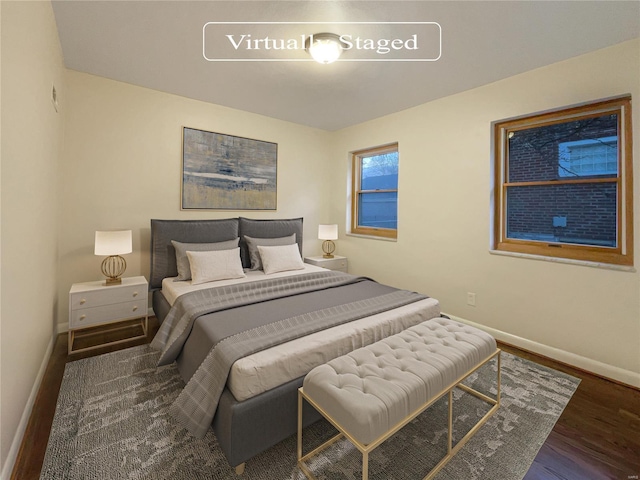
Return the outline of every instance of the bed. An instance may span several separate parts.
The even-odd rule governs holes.
[[[151,254],[150,287],[154,313],[162,325],[152,345],[161,350],[161,362],[175,361],[186,386],[171,410],[175,418],[197,437],[212,426],[218,442],[230,465],[240,474],[246,461],[295,433],[297,429],[297,391],[306,375],[311,369],[332,359],[440,315],[440,305],[435,299],[376,283],[370,279],[330,271],[304,263],[294,270],[283,270],[268,274],[271,264],[251,271],[257,239],[278,247],[259,251],[296,250],[302,262],[303,219],[256,220],[240,217],[217,220],[151,220]],[[193,280],[179,280],[180,253],[195,247],[183,244],[225,244],[238,245],[234,250],[239,255],[243,276],[196,284],[196,271]],[[303,416],[303,425],[309,425],[321,417],[312,409],[306,409]],[[210,402],[215,403],[210,419],[200,411],[210,409]],[[287,247],[279,247],[285,237]]]

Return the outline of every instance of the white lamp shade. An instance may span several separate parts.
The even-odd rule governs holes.
[[[95,255],[106,256],[125,254],[132,253],[132,230],[118,230],[116,231],[95,231]]]
[[[321,240],[338,240],[338,224],[320,224],[318,231],[318,238]]]

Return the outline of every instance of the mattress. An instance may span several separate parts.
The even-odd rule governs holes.
[[[237,400],[242,401],[264,392],[296,378],[303,376],[315,367],[354,350],[370,344],[422,322],[440,316],[440,307],[437,300],[429,298],[399,308],[325,330],[251,355],[235,362],[231,370],[227,385]]]
[[[440,306],[438,300],[428,298],[399,308],[335,327],[261,351],[236,361],[230,371],[227,386],[238,401],[243,401],[304,375],[315,367],[358,348],[365,346],[427,320],[440,315]],[[181,294],[200,289],[256,281],[267,277],[263,271],[246,271],[247,277],[239,279],[225,280],[192,286],[190,281],[175,282],[172,278],[164,278],[162,293],[172,305]],[[321,267],[305,264],[306,269],[272,274],[267,278],[286,277],[318,271],[325,271]]]

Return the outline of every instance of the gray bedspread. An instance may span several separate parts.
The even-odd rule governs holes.
[[[426,298],[419,294],[380,285],[368,279],[335,272],[317,272],[308,274],[196,291],[179,297],[153,341],[152,346],[163,351],[158,364],[170,363],[179,355],[197,318],[206,319],[207,325],[217,324],[213,330],[209,329],[208,341],[211,346],[203,361],[197,368],[172,406],[171,412],[178,422],[197,437],[203,437],[209,428],[233,363],[240,358],[271,347],[331,327],[405,305]],[[247,316],[247,306],[253,306],[266,314]],[[315,292],[327,290],[327,294],[317,296]],[[235,310],[242,313],[233,320]],[[325,303],[318,298],[327,297]]]
[[[185,383],[189,381],[209,353],[212,347],[220,341],[243,331],[291,317],[376,296],[387,294],[398,289],[368,280],[354,278],[352,282],[334,287],[280,297],[274,300],[244,305],[201,316],[195,320],[191,333],[185,342],[181,352],[176,361],[180,374]]]
[[[298,294],[353,283],[364,278],[331,271],[332,272],[317,272],[295,276],[217,287],[195,291],[182,295],[177,299],[153,340],[150,346],[162,352],[157,365],[165,365],[175,361],[191,331],[194,321],[202,315]]]

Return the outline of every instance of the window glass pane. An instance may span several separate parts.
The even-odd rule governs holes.
[[[617,130],[618,114],[607,114],[602,116],[508,132],[508,166],[509,182],[545,181],[558,179],[585,178],[597,176],[597,178],[616,177],[618,172],[617,162],[618,154]]]
[[[378,155],[362,157],[361,162],[361,190],[375,190],[380,189],[393,190],[397,190],[398,182],[398,151]]]
[[[393,229],[397,229],[397,192],[383,192],[379,193],[367,193],[359,194],[358,217],[358,226]]]
[[[616,137],[602,137],[594,140],[586,140],[567,142],[563,142],[559,144],[559,173],[560,177],[570,178],[575,177],[585,177],[597,175],[617,176],[618,142]]]
[[[616,247],[617,213],[617,183],[591,183],[584,184],[507,187],[507,222],[506,229],[508,238],[558,243],[567,243],[611,247]]]

